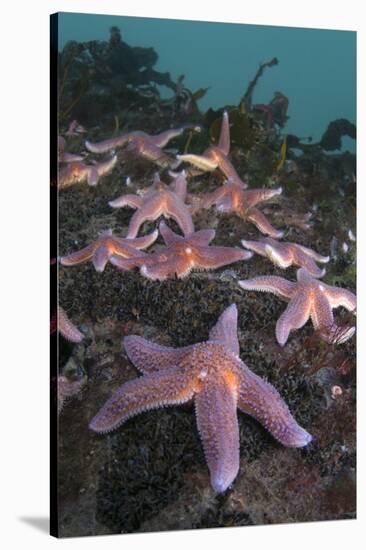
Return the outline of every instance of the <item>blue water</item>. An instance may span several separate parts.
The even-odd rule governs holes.
[[[301,136],[310,136],[317,142],[331,120],[342,117],[356,123],[356,33],[351,31],[324,30],[237,24],[200,22],[114,16],[61,13],[59,20],[59,47],[63,47],[67,41],[108,40],[110,27],[114,25],[121,29],[122,39],[132,46],[153,47],[160,57],[154,69],[163,72],[169,71],[174,81],[182,74],[186,75],[184,85],[193,91],[210,86],[208,93],[198,104],[203,112],[210,107],[216,108],[228,104],[237,104],[261,62],[277,57],[280,64],[266,70],[256,87],[253,99],[254,103],[269,103],[275,91],[280,91],[289,97],[289,120],[284,131]],[[351,139],[343,138],[343,149],[355,151],[355,143]],[[167,97],[172,93],[168,90],[163,92],[163,97]]]

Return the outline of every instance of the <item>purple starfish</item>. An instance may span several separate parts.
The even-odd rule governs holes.
[[[194,231],[194,227],[191,215],[185,201],[187,193],[187,183],[184,171],[182,171],[170,185],[161,182],[157,173],[153,183],[144,193],[143,196],[129,194],[123,195],[109,203],[110,207],[117,208],[128,206],[137,209],[130,221],[127,238],[135,238],[142,224],[147,220],[155,220],[162,215],[168,218],[174,219],[186,236]]]
[[[194,203],[194,196],[189,196],[194,206],[193,211],[196,211],[199,207],[207,209],[215,205],[218,211],[224,213],[234,212],[239,216],[253,223],[262,233],[270,235],[271,237],[280,238],[283,236],[283,231],[277,230],[270,224],[264,214],[257,209],[256,205],[273,197],[282,193],[282,188],[268,189],[263,188],[246,190],[241,183],[230,181],[221,186],[213,192],[206,194],[199,198],[196,206]]]
[[[85,145],[88,150],[94,153],[102,153],[122,147],[126,147],[127,151],[152,161],[163,167],[171,165],[173,161],[161,148],[165,147],[170,140],[180,135],[184,132],[185,128],[181,127],[176,129],[170,129],[159,134],[155,135],[150,135],[142,131],[135,131],[126,133],[114,138],[109,139],[98,143],[92,143],[86,140]]]
[[[123,238],[113,235],[112,228],[102,232],[96,241],[82,249],[65,256],[60,257],[60,263],[65,266],[75,266],[91,260],[97,272],[103,272],[107,263],[113,255],[114,257],[131,258],[143,254],[140,250],[149,247],[156,239],[158,235],[158,231],[156,230],[145,236],[133,239]]]
[[[219,168],[226,177],[234,182],[239,183],[244,188],[248,187],[246,183],[242,181],[228,157],[230,149],[230,137],[229,118],[228,113],[224,110],[221,129],[218,145],[209,145],[202,155],[189,154],[177,155],[177,159],[179,160],[179,164],[183,162],[188,162],[204,171],[212,171]]]
[[[332,309],[342,306],[354,313],[356,312],[356,296],[351,292],[345,289],[328,285],[311,276],[304,268],[297,270],[297,283],[292,282],[278,276],[261,276],[246,280],[239,281],[239,285],[246,290],[252,290],[270,292],[289,302],[287,308],[277,321],[276,328],[276,337],[279,344],[284,346],[291,331],[303,327],[310,317],[314,327],[325,341],[332,343],[342,343],[351,338],[355,331],[355,327],[338,327],[334,321]]]
[[[329,256],[324,257],[311,249],[295,243],[285,242],[280,242],[269,237],[257,241],[241,240],[244,247],[270,259],[276,265],[284,269],[292,265],[294,265],[305,268],[312,276],[319,278],[323,277],[325,273],[325,269],[321,269],[316,265],[315,261],[323,263],[329,262]]]
[[[210,333],[208,341],[181,348],[164,347],[138,336],[126,336],[123,341],[124,348],[132,363],[142,372],[143,376],[123,384],[111,397],[91,421],[90,428],[97,433],[107,433],[117,428],[131,417],[148,410],[185,403],[194,399],[198,430],[202,441],[214,491],[219,493],[225,491],[235,479],[239,470],[239,434],[237,408],[256,419],[282,444],[289,447],[304,447],[313,437],[298,424],[275,388],[252,372],[239,358],[239,344],[237,336],[237,309],[234,303],[224,311]]]
[[[87,164],[81,161],[69,162],[60,169],[58,176],[58,187],[61,189],[66,188],[77,183],[87,181],[88,185],[93,186],[97,185],[100,178],[110,172],[114,167],[118,158],[115,156],[105,161],[94,164]]]
[[[185,278],[193,269],[214,269],[242,260],[246,260],[252,257],[253,253],[236,248],[219,246],[208,246],[215,236],[215,230],[202,230],[192,233],[188,237],[183,237],[175,233],[162,221],[158,227],[167,247],[149,254],[142,254],[138,257],[128,259],[116,257],[110,259],[111,263],[121,269],[129,269],[133,267],[140,267],[141,274],[150,279],[163,281],[171,277]]]

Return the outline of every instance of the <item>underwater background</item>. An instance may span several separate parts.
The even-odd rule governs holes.
[[[58,304],[79,332],[71,342],[67,331],[58,335],[55,313],[50,331],[53,345],[59,344],[59,362],[52,388],[58,399],[57,496],[58,535],[76,536],[356,518],[356,337],[341,344],[323,341],[310,323],[292,333],[283,349],[275,340],[275,324],[286,306],[276,295],[242,291],[237,281],[266,274],[296,280],[296,266],[283,270],[260,255],[216,269],[193,272],[186,277],[153,282],[137,270],[120,271],[109,262],[99,273],[91,261],[69,266],[60,260],[97,241],[105,229],[124,239],[129,230],[132,208],[113,209],[108,203],[123,194],[142,195],[153,183],[157,171],[162,182],[170,184],[177,154],[199,154],[218,142],[224,109],[230,120],[230,162],[250,188],[282,189],[282,193],[259,207],[276,229],[285,230],[285,239],[313,249],[329,258],[323,282],[356,292],[356,132],[355,89],[356,33],[346,32],[62,13],[58,15],[57,89],[58,179],[51,182],[58,208],[57,249],[51,261],[51,273],[58,277]],[[234,302],[238,308],[238,337],[241,359],[258,375],[273,384],[288,405],[295,418],[314,438],[310,446],[295,450],[281,446],[258,422],[239,411],[240,472],[228,490],[218,495],[213,491],[192,405],[153,410],[135,417],[107,435],[94,434],[88,425],[107,399],[123,384],[140,376],[120,344],[124,336],[137,335],[166,346],[179,347],[206,340],[219,315]],[[259,239],[263,235],[243,215],[191,208],[195,230],[215,229],[214,245],[238,248],[242,239]],[[185,130],[162,149],[162,157],[152,160],[127,147],[100,153],[86,147],[139,129],[153,136],[172,127]],[[217,190],[226,181],[220,171],[196,173],[186,162],[189,200]],[[340,308],[334,312],[338,324],[354,326],[354,315]],[[159,221],[144,221],[138,236],[152,234]],[[164,247],[160,235],[148,253]],[[170,218],[168,226],[179,234],[181,228]]]
[[[319,140],[329,120],[343,118],[356,122],[356,32],[267,26],[171,20],[86,14],[60,13],[59,18],[59,48],[63,47],[68,40],[86,41],[91,40],[104,40],[111,25],[119,26],[123,39],[132,46],[153,47],[159,55],[155,68],[162,72],[169,71],[174,82],[181,74],[185,74],[185,84],[189,89],[210,88],[200,103],[201,110],[235,103],[260,63],[276,55],[280,64],[262,78],[255,89],[255,103],[268,103],[274,91],[279,90],[292,99],[286,131],[301,136],[311,136],[315,142]],[[353,140],[343,137],[343,148],[355,151],[355,145]],[[166,90],[162,87],[162,96],[167,96]]]

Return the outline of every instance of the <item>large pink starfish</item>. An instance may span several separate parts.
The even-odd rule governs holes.
[[[239,285],[246,290],[252,290],[270,292],[289,302],[287,308],[277,321],[276,328],[276,337],[279,344],[284,346],[291,331],[302,327],[311,318],[314,327],[319,333],[323,339],[330,343],[342,343],[349,339],[355,333],[355,327],[338,327],[334,321],[332,309],[342,306],[355,313],[356,309],[356,296],[351,292],[345,289],[328,285],[311,276],[304,268],[297,270],[297,283],[275,276],[261,276],[246,280],[239,281]]]
[[[101,163],[91,164],[86,164],[80,161],[73,161],[69,162],[59,170],[58,179],[58,187],[62,189],[81,182],[86,181],[91,186],[97,185],[99,178],[108,173],[112,170],[116,163],[117,157],[115,156]]]
[[[168,166],[175,162],[169,156],[165,154],[162,148],[165,147],[170,140],[180,135],[184,132],[185,128],[171,129],[155,135],[150,135],[142,131],[135,131],[126,133],[114,138],[109,139],[98,143],[92,143],[86,140],[85,145],[88,150],[94,153],[101,153],[123,147],[127,146],[127,151],[147,159],[156,163],[161,166]]]
[[[252,257],[252,253],[231,247],[215,246],[209,246],[210,241],[215,237],[215,230],[203,230],[195,232],[186,237],[175,234],[163,221],[159,224],[159,229],[167,247],[159,250],[130,259],[115,257],[110,258],[112,264],[122,269],[129,269],[136,266],[140,267],[141,274],[150,279],[157,280],[163,280],[173,277],[184,278],[194,269],[204,270],[217,268]]]
[[[237,336],[237,309],[234,303],[224,311],[210,333],[208,341],[181,348],[164,347],[138,336],[128,336],[124,338],[123,345],[132,363],[143,373],[142,377],[127,382],[118,389],[90,422],[90,428],[97,433],[107,433],[117,428],[131,417],[147,410],[180,404],[194,400],[197,423],[211,477],[211,485],[216,492],[224,492],[234,480],[239,470],[239,433],[237,408],[256,419],[283,445],[291,447],[303,447],[313,439],[296,421],[274,387],[252,372],[239,358],[239,344]]]
[[[244,247],[270,259],[276,265],[284,269],[292,265],[303,267],[313,276],[318,278],[323,277],[325,273],[325,269],[321,269],[316,265],[315,261],[325,263],[329,261],[329,256],[323,256],[319,254],[311,249],[295,243],[285,242],[280,242],[269,237],[257,241],[241,240]]]
[[[138,250],[149,247],[156,239],[158,235],[157,229],[150,234],[139,238],[133,239],[116,237],[112,233],[112,229],[108,229],[102,233],[95,242],[80,250],[65,256],[60,257],[60,263],[65,266],[74,266],[91,260],[97,272],[103,272],[106,265],[111,256],[126,258],[132,258],[142,253]]]
[[[191,154],[177,155],[179,162],[188,162],[204,171],[212,171],[219,168],[224,175],[229,179],[242,185],[243,189],[247,187],[247,184],[242,181],[228,157],[230,149],[230,133],[228,113],[224,110],[219,141],[217,145],[211,145],[200,155]]]
[[[268,189],[245,189],[241,183],[229,181],[211,193],[201,196],[198,202],[198,207],[209,208],[215,204],[218,211],[224,213],[234,212],[241,217],[253,223],[262,233],[270,235],[272,237],[279,238],[283,236],[283,231],[276,230],[268,221],[267,218],[255,207],[258,203],[269,199],[282,193],[282,188]]]
[[[185,201],[187,193],[187,181],[183,170],[170,185],[161,182],[159,176],[156,174],[153,184],[144,192],[143,196],[128,194],[124,195],[108,203],[114,208],[117,208],[125,206],[129,206],[137,209],[130,221],[127,237],[132,238],[136,237],[141,226],[146,220],[155,220],[161,216],[174,219],[181,229],[184,235],[188,235],[194,231],[194,227],[191,215]]]

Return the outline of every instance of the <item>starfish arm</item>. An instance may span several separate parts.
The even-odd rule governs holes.
[[[108,246],[106,245],[102,245],[97,247],[94,253],[93,257],[92,262],[96,271],[100,273],[104,271],[106,265],[109,259],[112,254],[112,252]]]
[[[202,209],[203,208],[210,208],[215,204],[220,203],[226,196],[231,197],[231,194],[229,188],[228,188],[224,185],[223,185],[211,193],[208,193],[201,198]]]
[[[66,152],[63,152],[60,158],[59,157],[59,162],[67,163],[74,162],[82,161],[84,160],[84,156]]]
[[[267,234],[275,238],[281,238],[283,235],[283,231],[277,230],[271,225],[263,214],[257,208],[253,207],[249,210],[248,216],[248,220],[252,222],[262,233]]]
[[[354,313],[356,313],[357,301],[356,295],[349,290],[333,286],[325,285],[325,294],[332,308],[336,308],[341,306]]]
[[[217,160],[213,160],[209,158],[204,154],[202,155],[187,154],[183,155],[177,155],[176,157],[180,162],[187,162],[199,168],[204,171],[214,171],[218,166]]]
[[[248,190],[244,192],[245,202],[251,207],[255,206],[257,203],[268,200],[273,197],[282,193],[282,187],[274,189],[254,189]]]
[[[184,131],[184,128],[178,128],[176,129],[172,129],[162,132],[159,134],[151,136],[150,137],[151,142],[158,147],[163,147],[167,145],[169,141],[176,137],[181,135]]]
[[[110,172],[114,167],[117,161],[117,157],[115,154],[113,157],[103,162],[99,163],[95,165],[98,173],[99,178],[100,177]]]
[[[131,239],[136,237],[140,227],[146,220],[152,221],[157,219],[161,215],[162,211],[162,202],[160,196],[154,196],[143,202],[145,203],[134,213],[130,220],[128,231],[127,238]]]
[[[300,249],[304,253],[312,258],[317,262],[324,263],[328,263],[330,259],[330,257],[321,255],[313,250],[307,247],[300,245],[296,244],[296,248]]]
[[[355,331],[355,327],[344,326],[342,327],[338,326],[334,321],[331,305],[327,297],[325,288],[324,291],[320,291],[315,294],[311,317],[315,329],[319,331],[322,338],[330,344],[340,344],[352,337]]]
[[[262,424],[271,434],[276,439],[282,444],[289,447],[302,447],[308,444],[312,440],[312,436],[299,425],[291,414],[287,406],[276,389],[270,384],[252,372],[241,361],[241,364],[238,393],[238,408],[245,413],[250,415]]]
[[[326,271],[325,269],[320,269],[317,265],[312,257],[307,254],[302,250],[294,246],[293,251],[294,263],[299,266],[307,270],[313,277],[320,278],[324,276]]]
[[[194,265],[184,257],[180,256],[170,256],[167,260],[163,261],[158,260],[154,262],[152,257],[150,262],[145,262],[140,269],[141,274],[149,279],[162,281],[175,276],[179,278],[184,278],[190,273]]]
[[[204,246],[208,246],[210,242],[214,239],[216,232],[215,230],[211,229],[207,229],[205,230],[200,230],[193,233],[189,236],[189,241],[193,244]]]
[[[283,314],[279,318],[276,325],[276,336],[278,343],[282,346],[284,346],[291,331],[302,327],[306,323],[309,318],[311,307],[311,301],[307,295],[303,293],[297,293],[291,300]]]
[[[220,200],[216,202],[216,208],[218,212],[222,213],[226,213],[235,212],[240,216],[242,215],[242,206],[240,202],[240,200],[237,204],[236,199],[232,194],[227,194]]]
[[[129,418],[148,410],[154,409],[166,406],[185,403],[193,397],[194,393],[194,386],[190,377],[184,372],[180,372],[174,369],[168,369],[160,372],[155,372],[127,382],[120,387],[105,404],[91,421],[89,427],[94,431],[98,433],[107,433],[117,428]]]
[[[144,264],[148,262],[151,258],[150,254],[146,254],[136,250],[134,255],[132,255],[128,258],[115,255],[111,256],[109,260],[112,265],[123,271],[132,269],[135,267],[139,267]]]
[[[239,281],[239,286],[246,290],[250,290],[266,292],[270,292],[282,298],[287,299],[291,299],[296,288],[296,284],[283,278],[275,276],[260,276],[251,279],[243,280]]]
[[[95,251],[97,244],[93,243],[80,250],[67,255],[60,258],[60,263],[65,266],[72,266],[87,262],[91,259]]]
[[[219,160],[218,165],[220,169],[229,181],[239,185],[243,189],[245,189],[249,186],[241,179],[236,170],[230,161],[226,156],[222,156]]]
[[[107,203],[113,208],[118,208],[126,206],[130,206],[132,208],[139,208],[142,206],[143,202],[143,198],[137,195],[131,194],[124,194],[126,195],[122,195],[116,199]]]
[[[136,153],[153,162],[157,164],[162,167],[169,166],[173,161],[162,149],[149,140],[144,140],[140,148],[136,149]],[[133,146],[131,143],[131,151],[134,151]]]
[[[237,415],[237,399],[235,389],[223,377],[214,383],[207,383],[195,399],[195,407],[198,430],[202,441],[206,460],[210,473],[212,488],[219,493],[225,491],[236,477],[239,469],[239,433]]]
[[[209,340],[222,344],[239,357],[240,348],[237,333],[237,325],[238,313],[236,304],[232,304],[221,314],[215,326],[211,330],[209,334]]]
[[[162,237],[166,245],[168,246],[172,243],[182,241],[183,237],[177,234],[162,220],[159,225],[159,230]]]
[[[185,174],[185,172],[183,169],[178,175],[173,183],[174,191],[182,201],[183,202],[185,202],[187,194],[187,182]]]
[[[229,211],[233,209],[233,201],[231,189],[228,185],[223,185],[211,193],[203,196],[201,200],[202,208],[210,208],[215,204],[218,210],[225,212]]]
[[[221,128],[219,140],[217,147],[220,149],[223,154],[227,156],[229,154],[230,148],[230,136],[229,119],[227,111],[224,111],[223,115]]]
[[[290,249],[285,246],[276,246],[276,244],[265,244],[265,253],[268,258],[272,261],[272,263],[278,266],[283,269],[288,267],[293,264],[294,259]]]
[[[84,336],[78,329],[71,321],[68,317],[66,313],[61,306],[58,306],[58,329],[64,338],[74,343],[79,343],[83,340]]]
[[[171,195],[167,199],[165,211],[167,216],[175,220],[179,226],[185,236],[187,236],[194,232],[194,226],[193,222],[192,217],[187,206],[183,203],[179,197]]]
[[[324,290],[320,290],[319,292],[314,293],[313,300],[313,304],[311,314],[311,318],[315,329],[322,331],[323,329],[326,331],[331,329],[334,325],[334,319],[332,309]],[[323,285],[320,286],[324,289]]]
[[[251,250],[258,254],[262,256],[266,256],[267,255],[266,248],[266,242],[246,240],[241,240],[241,244],[247,249]]]
[[[98,171],[96,166],[88,166],[87,168],[86,166],[87,181],[89,186],[96,186],[99,180],[99,176]]]
[[[190,350],[192,346],[177,348],[162,346],[138,336],[132,335],[124,337],[123,341],[123,345],[128,357],[133,364],[138,369],[144,374],[149,374],[153,372],[175,367],[179,362]]]
[[[116,239],[117,242],[121,241],[121,245],[123,248],[126,244],[133,248],[135,248],[139,250],[148,248],[150,246],[155,242],[159,234],[158,230],[154,230],[152,233],[139,237],[131,239]]]
[[[254,253],[247,251],[237,248],[218,246],[207,247],[201,246],[197,246],[195,249],[194,260],[197,267],[205,269],[215,269],[238,261],[250,259]]]
[[[92,143],[88,141],[85,141],[85,145],[87,149],[91,152],[96,153],[102,153],[124,146],[129,140],[132,134],[128,133],[123,135],[96,143]]]

